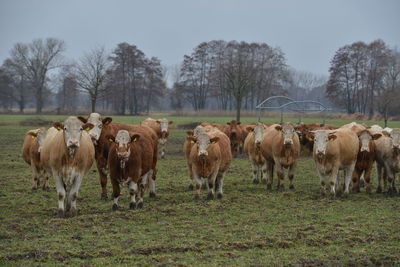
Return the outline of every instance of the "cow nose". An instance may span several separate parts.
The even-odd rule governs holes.
[[[129,153],[127,152],[118,152],[117,154],[120,159],[125,159],[129,157]]]
[[[68,147],[74,148],[79,147],[79,142],[76,140],[70,140],[68,143]]]
[[[292,145],[293,143],[294,142],[290,139],[288,139],[284,141],[284,144],[287,145]]]
[[[323,156],[325,154],[324,151],[320,150],[317,150],[317,155],[319,156]]]
[[[258,139],[255,143],[257,147],[260,147],[260,143],[261,143]]]
[[[98,139],[97,134],[91,133],[88,135],[90,136],[92,140],[97,140]]]
[[[204,157],[208,156],[208,152],[206,151],[200,151],[199,154],[200,157]]]
[[[359,150],[362,152],[369,152],[369,149],[365,147],[363,147]]]

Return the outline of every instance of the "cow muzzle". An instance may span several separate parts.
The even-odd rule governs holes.
[[[204,158],[208,156],[208,152],[206,151],[199,151],[198,155],[199,155],[200,158]]]
[[[317,153],[316,153],[319,158],[321,158],[325,156],[325,151],[319,150],[317,150]]]
[[[119,160],[124,160],[126,161],[129,157],[130,154],[129,151],[125,151],[123,152],[117,152],[117,156]]]
[[[360,152],[369,152],[369,148],[367,147],[361,147]]]
[[[255,141],[255,144],[257,148],[260,148],[261,142],[262,141]]]
[[[78,148],[79,146],[79,141],[75,140],[69,140],[67,146],[69,148]]]
[[[291,139],[285,139],[284,142],[285,147],[286,146],[290,146],[293,145],[293,140]]]

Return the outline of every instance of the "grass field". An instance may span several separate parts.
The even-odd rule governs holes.
[[[384,194],[367,195],[365,191],[335,200],[319,197],[319,181],[311,158],[305,157],[300,158],[295,180],[295,190],[266,192],[265,185],[252,185],[250,165],[245,157],[234,158],[226,177],[223,200],[195,201],[192,192],[187,190],[188,182],[187,168],[181,151],[185,132],[180,129],[173,129],[170,134],[167,157],[158,163],[157,199],[151,199],[146,196],[143,210],[128,210],[128,193],[125,188],[120,199],[121,210],[115,212],[111,210],[112,201],[100,201],[100,188],[97,171],[93,168],[83,181],[78,200],[79,215],[73,218],[61,219],[56,217],[57,203],[54,181],[50,181],[51,192],[31,191],[30,168],[21,160],[20,151],[25,131],[36,126],[20,126],[19,123],[33,116],[1,115],[0,123],[0,265],[5,266],[81,265],[86,266],[101,265],[188,266],[333,266],[353,266],[400,265],[400,197],[389,197]],[[172,117],[176,125],[197,121],[227,122],[228,118],[200,118]],[[115,117],[113,121],[135,123],[144,118],[138,117]],[[62,120],[67,116],[44,116],[44,120]],[[344,124],[348,121],[327,121],[331,124]],[[390,127],[400,127],[400,122],[391,122]],[[242,122],[252,122],[254,118],[244,118]],[[276,118],[263,121],[277,121]],[[376,188],[375,174],[373,180]]]

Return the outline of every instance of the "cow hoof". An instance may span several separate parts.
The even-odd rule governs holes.
[[[223,198],[223,194],[221,193],[217,193],[217,199],[222,199]]]
[[[376,193],[382,193],[382,188],[380,187],[378,187],[376,191]]]
[[[59,209],[58,212],[57,216],[60,218],[64,218],[65,217],[64,210]]]
[[[272,184],[267,184],[267,190],[271,191],[272,189]]]
[[[68,217],[73,217],[77,216],[77,209],[73,208],[71,208],[68,213]]]
[[[259,180],[257,179],[253,179],[253,184],[259,184]]]
[[[129,209],[131,210],[135,210],[136,208],[136,203],[132,202],[129,204]]]
[[[136,206],[137,209],[143,209],[144,204],[142,203],[144,202],[138,202]]]
[[[194,200],[200,200],[200,197],[197,193],[194,197]]]
[[[294,190],[295,189],[294,185],[290,185],[289,188],[289,189]]]
[[[262,179],[262,184],[267,184],[267,180],[266,179]]]
[[[209,192],[206,198],[206,200],[213,200],[214,198],[214,194],[211,192]]]
[[[113,204],[112,206],[112,210],[115,211],[119,209],[118,205],[117,204]]]
[[[193,191],[194,189],[194,185],[192,184],[191,183],[188,187],[189,192],[190,191]]]
[[[156,198],[156,193],[152,192],[150,192],[149,195],[150,198]]]
[[[99,199],[104,200],[108,200],[108,198],[107,193],[101,193],[101,198]]]

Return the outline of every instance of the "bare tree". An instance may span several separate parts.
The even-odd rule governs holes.
[[[35,92],[36,102],[36,112],[41,114],[44,104],[44,94],[46,87],[45,85],[47,77],[49,71],[60,66],[61,64],[61,55],[65,48],[65,43],[61,40],[53,38],[47,38],[46,40],[40,39],[36,39],[30,44],[17,43],[13,48],[11,52],[11,60],[23,70]]]
[[[96,48],[91,51],[83,56],[80,60],[76,67],[77,82],[82,91],[86,93],[90,96],[91,107],[91,111],[95,113],[96,105],[97,101],[102,94],[102,89],[103,83],[105,79],[108,65],[107,56],[103,47],[99,48]]]

